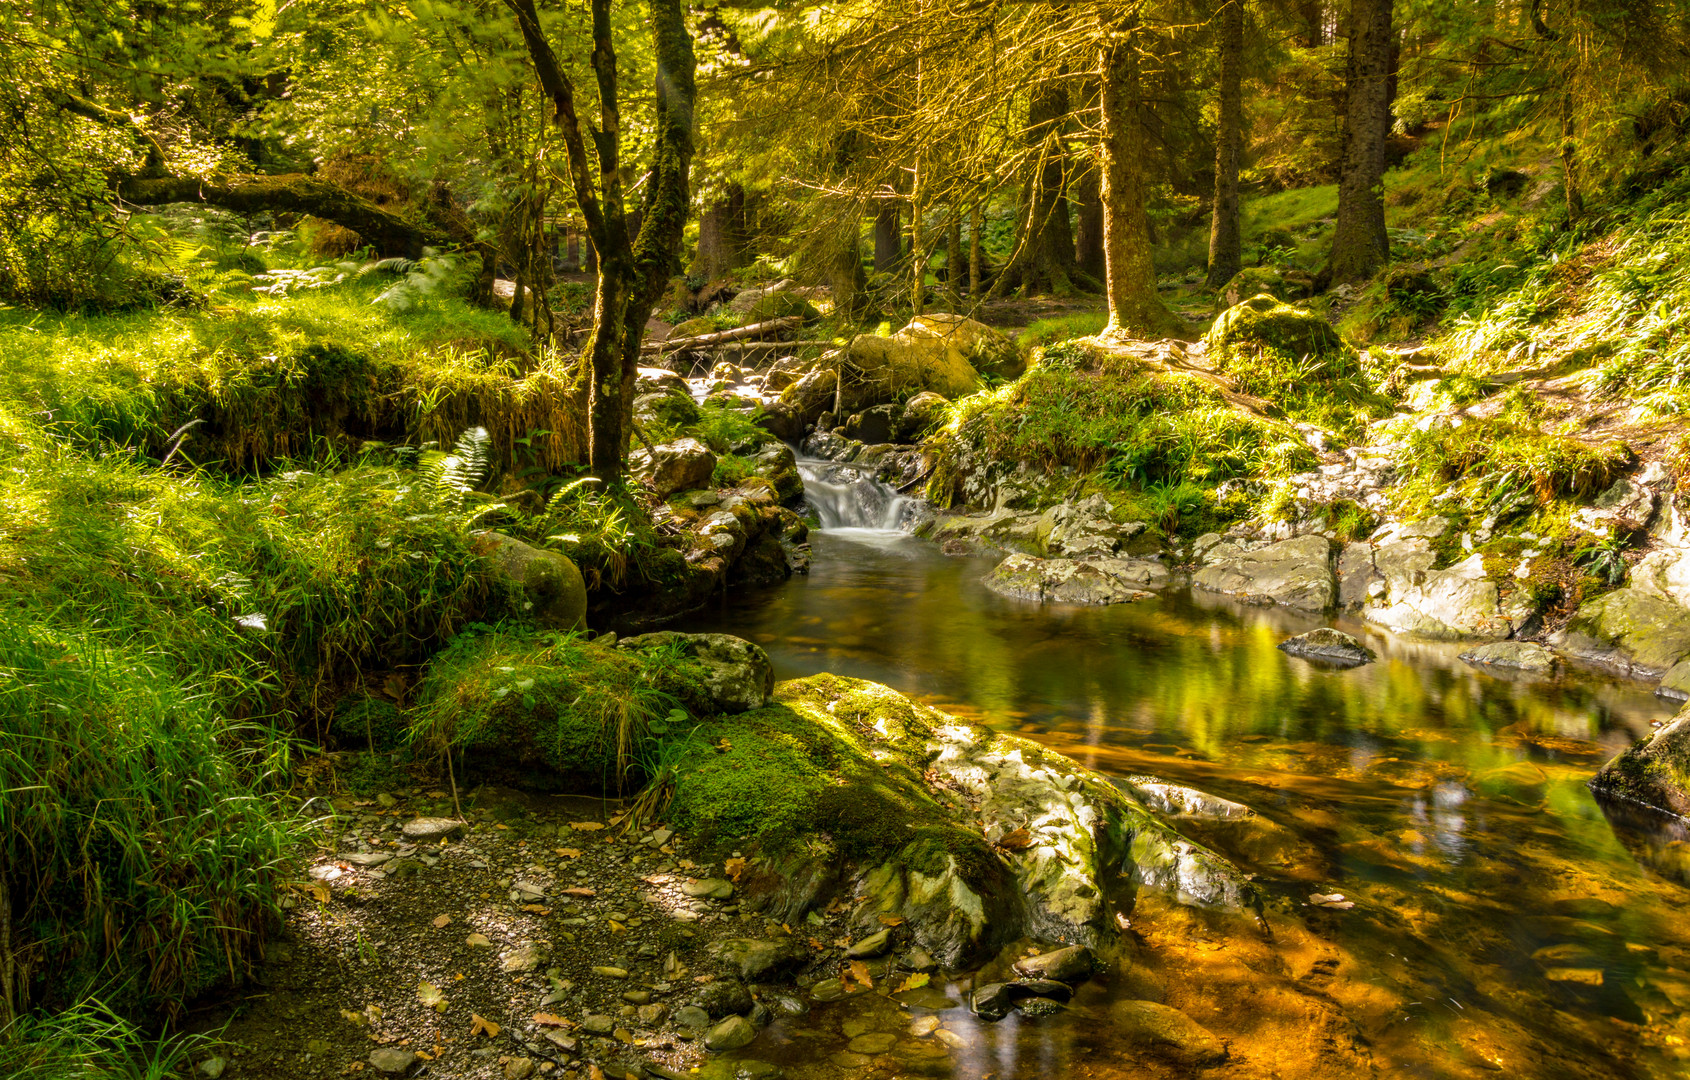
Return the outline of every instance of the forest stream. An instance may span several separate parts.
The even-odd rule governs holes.
[[[965,1036],[946,1076],[1108,1075],[1110,1027],[1087,1022],[1118,996],[1145,997],[1143,979],[1178,974],[1163,990],[1224,1039],[1272,1038],[1278,1026],[1257,1012],[1277,1006],[1250,993],[1250,970],[1266,960],[1288,969],[1303,992],[1337,1003],[1355,1024],[1375,1067],[1387,1075],[1458,1076],[1530,1063],[1529,1076],[1674,1076],[1686,1032],[1678,1011],[1690,1001],[1690,927],[1683,918],[1690,873],[1683,836],[1608,817],[1584,786],[1597,767],[1674,711],[1645,687],[1585,674],[1518,680],[1473,669],[1459,660],[1461,645],[1406,641],[1341,622],[1381,654],[1378,663],[1347,670],[1321,667],[1278,651],[1279,641],[1320,624],[1313,618],[1174,591],[1137,603],[1087,608],[1008,601],[979,584],[991,560],[952,557],[896,528],[899,503],[891,489],[805,464],[805,479],[823,527],[812,533],[813,570],[769,591],[738,594],[685,628],[739,634],[765,647],[781,680],[824,671],[879,681],[961,717],[1029,737],[1116,778],[1146,773],[1251,806],[1259,822],[1218,821],[1188,832],[1251,870],[1268,899],[1266,923],[1254,933],[1163,909],[1174,933],[1135,914],[1135,927],[1160,962],[1086,986],[1065,1018],[985,1024],[970,1015],[961,992],[937,1015]],[[767,1032],[757,1055],[790,1065],[818,1059],[818,1046],[876,1030],[873,1018],[821,1011]],[[1313,894],[1354,903],[1353,909],[1315,906]],[[862,1010],[890,1007],[884,998],[863,994]]]

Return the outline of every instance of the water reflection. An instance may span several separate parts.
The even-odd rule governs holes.
[[[1378,1062],[1393,1061],[1413,1075],[1483,1075],[1500,1066],[1530,1076],[1680,1076],[1690,1031],[1690,925],[1683,918],[1690,863],[1684,831],[1606,815],[1583,786],[1594,769],[1672,710],[1643,687],[1593,676],[1510,678],[1459,663],[1460,645],[1405,641],[1343,623],[1379,653],[1379,663],[1343,672],[1320,668],[1278,651],[1282,638],[1320,624],[1291,612],[1178,594],[1109,609],[1042,606],[1000,598],[978,585],[990,561],[946,558],[926,544],[880,532],[816,532],[812,574],[694,620],[692,627],[738,633],[766,647],[782,679],[824,670],[884,682],[962,716],[1034,738],[1114,776],[1148,772],[1254,806],[1252,823],[1192,823],[1189,831],[1256,873],[1276,905],[1272,946],[1232,939],[1208,953],[1173,911],[1148,931],[1145,971],[1172,970],[1165,993],[1216,1011],[1240,1061],[1281,1061],[1285,1076],[1316,1075],[1316,1058],[1279,1058],[1236,1013],[1241,993],[1271,996],[1263,971],[1295,970],[1300,950],[1323,996],[1342,1005]],[[1002,1026],[976,1033],[940,1075],[1045,1076],[1097,1034],[1078,1021]],[[1345,892],[1359,907],[1339,915],[1306,906],[1314,887]],[[1299,1021],[1290,1003],[1284,1025],[1257,1024],[1262,1039],[1295,1037]]]

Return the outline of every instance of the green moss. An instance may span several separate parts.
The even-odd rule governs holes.
[[[464,748],[495,767],[552,772],[566,786],[585,791],[617,790],[634,781],[638,760],[654,752],[653,741],[662,739],[675,711],[702,713],[710,709],[701,667],[673,650],[626,651],[589,642],[575,635],[541,634],[515,627],[473,628],[435,656],[419,686],[410,722],[411,738],[427,746]]]
[[[1459,426],[1444,424],[1411,431],[1397,462],[1406,479],[1396,490],[1400,506],[1409,511],[1458,508],[1468,513],[1493,516],[1501,520],[1549,510],[1562,500],[1587,501],[1609,487],[1636,459],[1630,447],[1619,439],[1594,445],[1567,433],[1546,429],[1516,412],[1506,410],[1490,418],[1465,418]],[[1553,523],[1544,521],[1545,528],[1553,531]]]
[[[1355,432],[1366,420],[1389,414],[1390,403],[1372,390],[1359,353],[1321,316],[1262,294],[1230,308],[1218,317],[1205,339],[1217,368],[1235,378],[1240,391],[1267,399],[1289,416],[1341,432]]]

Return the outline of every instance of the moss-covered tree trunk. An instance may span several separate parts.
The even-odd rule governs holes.
[[[632,429],[633,391],[645,326],[670,277],[679,270],[679,252],[689,209],[695,90],[695,57],[679,0],[651,0],[649,23],[657,69],[655,143],[641,203],[631,213],[625,202],[619,155],[621,131],[610,0],[591,1],[594,46],[590,61],[597,80],[600,122],[591,132],[599,171],[596,184],[576,108],[574,88],[542,31],[533,0],[505,0],[517,17],[531,62],[554,109],[554,121],[565,143],[571,183],[598,261],[594,325],[585,358],[592,380],[590,402],[590,462],[593,473],[608,484],[620,479]]]
[[[894,272],[902,256],[902,238],[900,226],[900,207],[896,201],[882,200],[878,204],[873,226],[874,270],[877,274]]]
[[[1141,85],[1137,44],[1133,39],[1138,29],[1135,18],[1104,23],[1100,61],[1102,129],[1101,156],[1104,214],[1105,284],[1110,318],[1106,333],[1116,336],[1164,335],[1175,332],[1180,324],[1156,294],[1149,223],[1145,207],[1143,164],[1145,141],[1140,113]]]
[[[1382,267],[1388,256],[1383,194],[1387,136],[1390,128],[1390,79],[1392,0],[1351,0],[1349,57],[1347,71],[1343,149],[1339,183],[1339,199],[1331,259],[1326,276],[1334,284],[1364,280]]]
[[[1242,248],[1239,197],[1239,175],[1243,124],[1242,91],[1242,71],[1244,24],[1243,0],[1222,0],[1218,18],[1219,89],[1216,140],[1216,174],[1212,205],[1207,284],[1212,288],[1221,288],[1242,269]]]

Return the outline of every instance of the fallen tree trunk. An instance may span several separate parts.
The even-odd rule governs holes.
[[[326,220],[355,232],[385,254],[404,254],[415,259],[425,246],[446,246],[460,240],[437,226],[398,215],[346,189],[305,174],[241,176],[224,181],[209,181],[191,177],[127,178],[117,181],[117,194],[126,202],[145,207],[178,202],[202,202],[239,212],[278,211],[306,214]]]
[[[642,347],[643,351],[664,353],[712,346],[761,336],[800,326],[803,320],[801,316],[789,316],[723,331],[660,342],[645,342]]]

